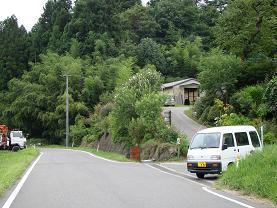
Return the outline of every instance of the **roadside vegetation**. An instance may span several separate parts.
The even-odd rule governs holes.
[[[141,145],[153,139],[163,147],[175,144],[177,138],[183,136],[165,124],[161,114],[164,100],[159,91],[162,83],[188,78],[196,78],[201,84],[202,97],[194,105],[195,116],[204,123],[210,125],[252,124],[265,126],[265,142],[274,143],[277,137],[276,126],[276,88],[276,22],[274,18],[275,5],[273,0],[213,0],[209,1],[179,0],[150,0],[147,6],[143,6],[140,0],[120,0],[114,1],[100,0],[78,0],[73,6],[71,0],[46,1],[43,13],[31,31],[27,32],[24,27],[19,25],[15,16],[9,17],[0,23],[0,110],[0,122],[12,128],[21,129],[33,138],[42,138],[40,144],[64,144],[65,109],[65,80],[63,75],[69,74],[69,92],[70,144],[77,146],[88,146],[109,136],[113,142],[128,148],[135,145]]]
[[[112,152],[108,152],[99,150],[97,151],[96,149],[81,147],[77,147],[79,148],[72,148],[74,149],[86,151],[94,154],[101,157],[112,160],[117,161],[126,162],[130,162],[131,160],[127,158],[125,157],[127,156],[118,153]]]
[[[38,151],[32,148],[27,149],[16,152],[6,151],[0,151],[0,196],[18,180],[26,169],[30,164],[37,156],[38,155]]]
[[[257,151],[250,155],[244,160],[241,161],[238,167],[233,166],[227,171],[223,173],[218,182],[219,186],[224,188],[226,187],[232,189],[241,191],[247,194],[256,195],[262,197],[267,198],[271,200],[277,205],[277,151],[277,145],[266,145],[263,151]]]

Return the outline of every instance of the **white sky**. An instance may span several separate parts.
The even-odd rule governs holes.
[[[8,17],[14,15],[16,16],[18,20],[18,24],[21,25],[23,24],[27,31],[30,31],[33,25],[36,23],[43,11],[43,8],[47,0],[0,0],[0,21],[2,21]],[[148,1],[149,0],[142,0],[143,4],[145,5]]]

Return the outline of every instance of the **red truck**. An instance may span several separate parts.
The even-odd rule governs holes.
[[[23,134],[22,131],[8,131],[8,127],[5,125],[0,125],[0,149],[6,149],[14,151],[18,151],[18,150],[26,148],[26,139]]]

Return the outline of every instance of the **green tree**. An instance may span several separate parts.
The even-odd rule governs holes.
[[[237,78],[239,75],[241,68],[241,63],[240,59],[232,55],[228,55],[224,54],[221,50],[215,49],[206,56],[201,59],[199,65],[199,70],[198,79],[201,84],[200,86],[203,91],[207,94],[212,95],[215,97],[221,98],[226,103],[229,95],[233,93],[235,89],[235,85],[237,82]]]
[[[266,89],[264,93],[264,100],[269,110],[273,115],[273,118],[277,119],[277,76],[274,76],[269,82],[266,86]]]
[[[29,58],[29,50],[28,52],[29,45],[28,41],[27,32],[23,26],[19,27],[15,16],[11,16],[0,23],[0,75],[1,73],[0,80],[0,91],[7,89],[7,85],[8,81],[15,77],[20,77],[25,70],[29,70],[28,60]]]
[[[154,110],[161,107],[160,105],[152,107],[149,103],[153,102],[147,98],[143,102],[143,97],[148,95],[159,91],[161,83],[161,76],[156,70],[152,68],[148,68],[142,70],[138,73],[130,78],[128,82],[124,85],[117,88],[115,98],[115,107],[110,116],[110,128],[113,140],[118,143],[122,143],[128,146],[140,141],[139,136],[142,129],[137,129],[136,124],[141,124],[140,126],[142,127],[142,123],[138,119],[142,120],[145,119],[149,120],[145,115],[141,106],[140,101],[143,103],[147,103],[147,106],[151,106],[149,110],[148,111]],[[137,141],[134,141],[131,135],[133,135],[136,134]],[[154,112],[155,116],[154,121],[157,115]],[[130,128],[131,122],[132,124]]]
[[[84,87],[82,91],[82,93],[83,99],[86,104],[91,107],[95,105],[99,102],[99,98],[102,93],[103,93],[104,89],[104,85],[101,79],[97,76],[94,77],[90,76],[84,79]]]
[[[256,85],[254,86],[249,86],[242,89],[234,94],[231,99],[231,103],[235,108],[237,112],[238,113],[242,113],[242,114],[251,118],[255,118],[259,117],[259,112],[262,102],[263,95],[264,89],[261,85]]]
[[[155,34],[158,30],[159,25],[156,22],[154,18],[150,13],[148,7],[145,7],[141,5],[135,5],[135,6],[120,14],[119,17],[119,23],[122,27],[122,28],[125,34],[126,32],[130,38],[135,42],[139,42],[141,39],[146,38],[151,38],[155,37]]]
[[[207,51],[213,47],[215,46],[214,40],[215,41],[214,35],[212,29],[215,26],[218,19],[222,11],[223,11],[227,4],[228,0],[215,0],[209,1],[211,0],[205,0],[204,3],[201,0],[199,3],[199,10],[200,8],[199,17],[199,22],[196,27],[196,31],[197,35],[201,36],[203,44],[203,48]]]
[[[66,42],[65,44],[65,39],[62,39],[63,32],[67,24],[71,19],[71,15],[70,13],[72,8],[72,4],[71,0],[58,0],[56,1],[49,1],[45,4],[44,11],[39,20],[32,29],[31,34],[30,32],[32,45],[31,49],[31,53],[32,61],[38,60],[40,54],[46,52],[47,49],[51,49],[51,50],[56,52],[61,53],[65,52],[66,48],[65,49]],[[66,41],[70,42],[71,39],[67,39]]]
[[[276,5],[274,0],[235,0],[230,2],[228,6],[220,17],[216,26],[215,31],[216,40],[220,47],[229,51],[239,56],[244,60],[256,53],[262,53],[267,56],[272,57],[276,51],[276,26],[277,22],[275,17],[274,19],[274,13]]]
[[[140,100],[138,100],[135,104],[135,111],[138,117],[137,120],[133,118],[130,124],[129,130],[129,134],[132,139],[134,144],[141,144],[144,140],[144,142],[150,139],[158,139],[159,137],[159,131],[161,130],[161,126],[165,127],[165,123],[164,125],[161,115],[162,108],[163,104],[163,100],[161,95],[157,93],[152,93],[144,95]]]
[[[175,46],[171,47],[171,48],[167,53],[167,62],[170,64],[171,68],[167,71],[166,75],[172,75],[180,77],[196,77],[197,71],[198,73],[198,63],[203,53],[201,48],[202,44],[201,38],[200,37],[196,37],[194,41],[189,41],[186,39],[181,39],[177,42]]]
[[[146,39],[142,39],[137,49],[137,54],[138,64],[142,67],[143,67],[148,64],[151,64],[157,67],[158,70],[163,73],[166,68],[166,62],[164,57],[158,44],[153,40],[149,38],[144,38]]]
[[[156,37],[161,41],[167,37],[170,26],[173,27],[172,29],[176,31],[180,30],[181,35],[184,37],[188,37],[195,32],[195,27],[198,23],[199,17],[199,10],[197,6],[196,1],[192,0],[164,0],[160,1],[156,1],[149,5],[153,5],[153,15],[160,26],[160,29]]]
[[[253,85],[264,82],[266,80],[270,79],[273,75],[277,73],[277,66],[273,58],[268,57],[263,54],[264,53],[260,53],[258,54],[254,54],[246,60],[243,62],[243,66],[242,71],[238,79],[239,80],[238,85],[238,87],[243,87],[249,85]]]
[[[79,59],[75,59],[68,55],[63,57],[53,53],[49,53],[46,55],[41,56],[42,63],[38,63],[32,66],[32,70],[24,73],[22,77],[12,79],[8,84],[8,90],[5,94],[4,100],[3,102],[5,106],[0,114],[1,118],[0,119],[5,121],[12,128],[20,128],[29,133],[35,137],[46,137],[50,143],[61,143],[64,136],[65,112],[65,81],[62,75],[66,73],[70,74],[69,86],[70,114],[70,124],[74,124],[76,115],[88,116],[88,107],[84,105],[81,99],[81,93],[83,86],[84,78],[88,73],[85,69],[85,62]]]

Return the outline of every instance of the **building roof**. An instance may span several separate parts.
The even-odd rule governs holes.
[[[164,84],[160,87],[163,89],[173,87],[178,85],[183,86],[192,84],[196,84],[199,85],[200,83],[193,78],[189,78],[187,79],[186,79],[178,81],[167,83]]]

